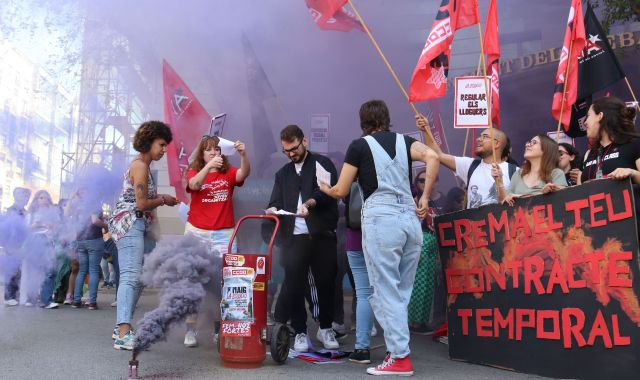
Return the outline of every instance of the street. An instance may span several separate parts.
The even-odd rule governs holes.
[[[126,379],[128,362],[131,352],[113,350],[111,336],[115,321],[115,307],[108,306],[114,300],[114,290],[101,289],[98,298],[99,310],[74,309],[66,305],[56,310],[47,310],[36,308],[0,306],[0,326],[4,327],[0,338],[0,379]],[[262,379],[294,378],[299,379],[344,379],[373,378],[365,373],[367,365],[345,362],[334,364],[313,364],[297,359],[288,359],[284,365],[276,365],[268,355],[262,368],[253,370],[229,369],[223,367],[213,342],[213,328],[200,327],[198,337],[200,345],[196,348],[185,348],[182,343],[185,325],[173,327],[165,341],[160,341],[139,356],[140,365],[139,372],[140,379],[208,379],[215,378],[254,379],[258,376]],[[520,374],[494,368],[448,360],[447,346],[432,341],[431,337],[412,335],[411,352],[416,378],[443,379],[540,379],[536,376]],[[154,307],[157,299],[157,290],[146,289],[141,298],[135,320]],[[384,347],[372,351],[372,361],[378,365],[385,356]],[[352,331],[340,347],[345,350],[352,350],[355,337]],[[383,340],[380,334],[372,340],[372,346],[382,345]],[[315,339],[316,327],[310,324],[309,334]],[[345,295],[345,300],[350,302],[350,296]]]

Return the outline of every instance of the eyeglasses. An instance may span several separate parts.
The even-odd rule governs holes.
[[[539,141],[534,139],[532,139],[528,141],[525,144],[525,146],[533,146],[539,143]]]
[[[559,152],[560,156],[565,155],[569,155],[568,152],[561,150],[559,150]]]
[[[296,146],[292,148],[288,149],[284,149],[283,147],[282,152],[283,154],[288,155],[297,151],[301,145],[302,145],[303,141],[299,141],[301,142]]]

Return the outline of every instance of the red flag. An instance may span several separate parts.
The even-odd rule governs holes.
[[[175,188],[177,198],[185,202],[187,200],[185,187],[183,183],[184,173],[188,166],[188,158],[210,126],[211,117],[171,66],[163,59],[163,81],[164,103],[165,122],[170,125],[173,136],[173,142],[167,146],[167,158],[170,184]]]
[[[442,0],[442,2],[415,69],[409,87],[409,101],[413,102],[436,98],[445,96],[446,91],[446,85],[449,66],[450,48],[456,30],[473,25],[479,22],[477,0]]]
[[[487,58],[487,73],[491,78],[492,122],[500,129],[499,104],[499,72],[500,46],[498,32],[498,16],[496,0],[490,0],[489,5],[485,29],[484,42],[484,47]]]
[[[343,8],[347,1],[348,0],[306,0],[306,3],[312,18],[322,30],[335,30],[345,32],[351,31],[354,28],[364,31],[362,24],[358,21],[354,14],[344,8]]]
[[[585,46],[585,32],[581,0],[572,0],[563,46],[556,76],[554,93],[551,113],[556,120],[560,119],[561,108],[563,108],[561,122],[564,126],[566,132],[569,128],[571,119],[571,108],[576,101],[578,88],[578,60],[582,53]],[[564,105],[562,105],[563,90],[565,98]],[[567,65],[569,65],[569,69],[567,74]]]

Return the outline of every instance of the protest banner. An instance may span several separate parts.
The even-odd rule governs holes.
[[[638,245],[635,202],[631,182],[607,179],[595,181],[549,194],[517,199],[514,206],[490,205],[435,217],[436,236],[447,286],[449,352],[450,358],[552,377],[590,379],[615,378],[635,378],[640,371],[640,323]]]

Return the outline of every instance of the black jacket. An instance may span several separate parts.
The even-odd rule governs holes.
[[[317,204],[309,209],[309,215],[305,218],[310,235],[321,234],[329,232],[335,232],[338,219],[338,212],[337,201],[321,192],[317,184],[316,175],[316,160],[331,174],[331,186],[337,182],[337,171],[331,160],[324,156],[310,152],[309,151],[299,176],[296,172],[294,163],[290,162],[282,167],[275,175],[275,181],[268,207],[273,207],[295,213],[297,211],[298,195],[301,194],[302,203],[313,197]],[[288,240],[293,234],[295,218],[291,216],[281,216],[281,226],[278,235],[280,242]]]

